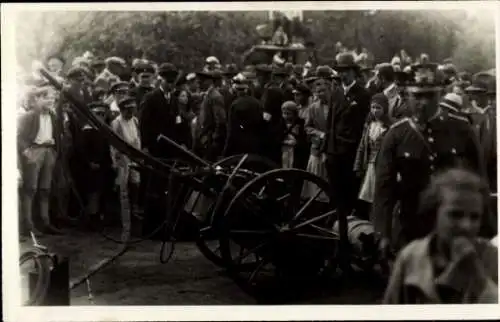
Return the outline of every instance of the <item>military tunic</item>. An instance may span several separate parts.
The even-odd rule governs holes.
[[[399,246],[406,244],[412,240],[423,237],[431,231],[434,225],[433,218],[417,218],[417,212],[420,194],[426,187],[432,174],[440,170],[461,165],[483,174],[483,162],[479,150],[478,141],[466,119],[458,116],[440,112],[437,116],[430,120],[423,129],[419,129],[413,119],[405,118],[394,124],[383,139],[382,145],[376,161],[376,177],[374,203],[372,208],[371,219],[377,232],[394,242],[396,237],[392,235],[393,213],[396,202],[400,201],[400,211],[399,220],[401,235],[398,239]]]

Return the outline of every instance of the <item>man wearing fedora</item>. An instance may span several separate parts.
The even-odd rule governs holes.
[[[344,215],[348,216],[355,209],[360,183],[353,169],[357,150],[369,110],[370,96],[363,86],[356,81],[356,76],[360,69],[351,53],[342,53],[337,55],[337,63],[334,69],[339,73],[341,85],[334,90],[331,97],[331,107],[327,121],[327,132],[325,136],[325,143],[323,149],[327,157],[327,170],[330,183],[333,203]]]
[[[247,153],[259,155],[262,151],[263,135],[263,127],[264,123],[261,106],[259,100],[249,94],[249,80],[245,78],[242,74],[238,74],[233,81],[233,87],[237,96],[229,110],[228,116],[227,137],[224,149],[223,156],[228,156]]]
[[[483,174],[483,163],[479,150],[478,142],[466,119],[442,111],[439,106],[440,96],[444,84],[437,71],[437,64],[428,62],[423,64],[419,63],[412,66],[414,76],[407,88],[409,98],[408,103],[412,111],[412,118],[405,118],[393,124],[384,138],[376,162],[375,194],[370,217],[375,229],[382,237],[381,248],[386,254],[390,248],[398,249],[408,243],[429,233],[433,226],[432,218],[424,218],[417,215],[419,195],[427,185],[431,176],[438,171],[457,166],[464,166],[478,173]],[[394,210],[397,203],[399,204],[399,214]],[[398,227],[399,233],[393,228]]]
[[[219,71],[203,71],[198,73],[202,88],[205,92],[200,108],[199,115],[196,124],[196,136],[194,140],[193,150],[202,157],[211,161],[216,161],[221,155],[223,150],[226,137],[226,113],[224,107],[224,98],[220,92],[217,85],[222,80],[222,73]]]

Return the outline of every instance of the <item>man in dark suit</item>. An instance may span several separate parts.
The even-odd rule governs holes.
[[[266,84],[262,98],[263,114],[266,123],[265,130],[267,138],[264,148],[264,156],[281,165],[281,139],[282,126],[281,128],[282,114],[281,107],[285,100],[284,84],[287,74],[285,70],[276,66],[272,71],[272,78],[270,82]]]
[[[262,139],[263,120],[262,109],[259,101],[254,97],[249,94],[249,89],[248,80],[243,77],[239,74],[233,81],[233,87],[236,92],[237,97],[230,107],[228,115],[228,129],[226,142],[223,155],[228,156],[247,153],[259,155],[261,151]]]
[[[143,150],[155,157],[165,159],[173,159],[179,156],[177,152],[163,140],[159,139],[159,135],[163,135],[175,141],[178,134],[176,130],[176,124],[182,123],[179,113],[178,114],[174,90],[176,81],[179,73],[175,66],[169,63],[163,63],[159,69],[159,74],[161,81],[160,86],[145,95],[140,105],[139,128],[141,143]],[[146,236],[156,229],[164,219],[166,201],[165,197],[166,183],[164,179],[150,173],[145,173],[141,176],[146,179],[141,181],[141,190],[147,193],[144,212],[145,216],[144,228],[143,232]],[[151,238],[162,238],[159,233]]]
[[[167,63],[160,65],[159,74],[161,81],[159,88],[153,90],[145,95],[140,105],[141,113],[139,117],[141,142],[143,149],[147,152],[156,157],[165,158],[172,158],[175,156],[172,148],[166,145],[164,141],[158,139],[160,134],[175,140],[176,134],[174,130],[176,122],[178,123],[177,106],[174,97],[174,86],[178,76],[178,72],[174,65]]]
[[[337,58],[337,64],[335,68],[340,75],[342,86],[333,88],[331,102],[332,106],[327,119],[329,128],[326,134],[324,149],[327,156],[327,168],[332,194],[332,201],[342,214],[348,215],[355,209],[360,183],[353,170],[356,153],[362,134],[365,122],[369,111],[370,97],[365,88],[356,81],[356,75],[359,71],[359,66],[355,63],[353,55],[349,53],[340,53]]]

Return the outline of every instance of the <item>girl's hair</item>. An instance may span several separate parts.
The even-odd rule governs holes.
[[[373,104],[376,104],[382,107],[383,111],[383,119],[382,121],[388,125],[389,120],[388,116],[389,112],[389,103],[387,97],[382,93],[378,93],[372,96],[370,106]],[[375,121],[375,117],[371,114],[373,113],[369,113],[368,120],[368,122]]]
[[[490,201],[489,189],[487,183],[477,174],[462,167],[455,167],[435,174],[427,187],[421,194],[420,198],[418,211],[419,217],[430,222],[435,222],[437,212],[443,199],[443,191],[446,189],[452,189],[456,191],[476,192],[480,194],[482,199],[483,204],[482,221],[484,226],[491,226],[489,215]]]

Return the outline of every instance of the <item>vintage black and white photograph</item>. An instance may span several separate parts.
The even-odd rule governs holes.
[[[430,3],[421,8],[405,9],[404,3],[344,9],[333,2],[324,7],[292,1],[291,6],[256,2],[246,10],[228,10],[225,3],[203,3],[203,9],[172,9],[157,2],[153,8],[115,4],[108,10],[90,3],[78,10],[60,3],[49,10],[27,4],[16,9],[10,17],[14,60],[1,62],[10,64],[9,87],[1,91],[14,99],[2,105],[3,125],[10,124],[15,148],[3,154],[12,161],[8,173],[15,181],[9,195],[18,200],[3,231],[8,230],[19,253],[8,260],[19,264],[19,303],[26,307],[71,306],[353,305],[408,304],[498,304],[496,69],[496,17],[499,8],[488,4],[439,8]]]

